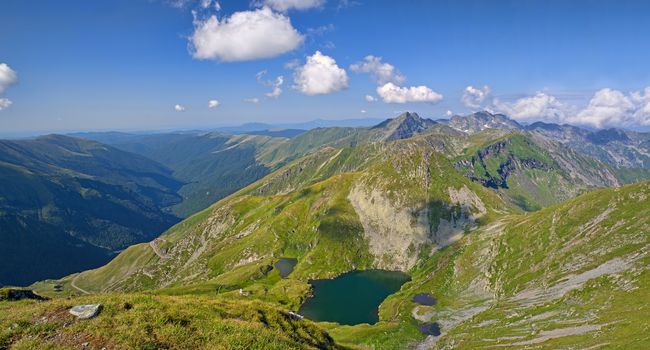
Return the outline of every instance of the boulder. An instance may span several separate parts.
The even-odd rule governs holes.
[[[72,307],[69,311],[69,313],[75,316],[79,319],[90,319],[97,316],[101,312],[102,304],[87,304],[85,305],[79,305]]]

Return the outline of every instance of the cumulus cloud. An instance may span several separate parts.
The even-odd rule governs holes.
[[[574,116],[568,119],[569,121],[578,124],[589,125],[598,128],[610,126],[628,126],[637,124],[646,125],[650,125],[650,119],[647,115],[644,117],[642,112],[644,107],[642,103],[638,103],[646,96],[640,93],[637,93],[631,96],[626,96],[622,91],[605,88],[596,92],[590,101],[587,107]]]
[[[257,2],[258,6],[267,6],[277,11],[286,12],[292,9],[299,10],[304,10],[321,7],[327,1],[323,0],[263,0]]]
[[[174,106],[174,110],[178,112],[181,112],[185,111],[185,107],[179,104],[177,104]]]
[[[11,85],[15,84],[18,80],[16,72],[5,63],[0,63],[0,94],[4,93],[5,90]]]
[[[425,102],[436,103],[442,100],[443,96],[426,86],[401,87],[389,82],[377,88],[377,92],[384,102],[389,103]]]
[[[365,95],[365,97],[364,97],[367,102],[373,102],[377,101],[377,98],[371,95]]]
[[[449,117],[453,116],[453,112],[451,110],[447,110],[446,112],[446,116]]]
[[[13,102],[10,100],[6,98],[0,98],[0,111],[9,107]]]
[[[294,73],[294,88],[306,95],[315,95],[332,93],[344,89],[348,87],[348,77],[346,71],[338,66],[333,58],[322,54],[320,51],[316,51],[312,56],[308,56],[306,62],[303,66],[297,67]]]
[[[477,88],[471,85],[466,87],[461,98],[461,102],[468,108],[477,109],[481,108],[487,99],[491,92],[490,87],[486,85],[482,87]]]
[[[197,59],[211,59],[224,62],[243,61],[274,57],[293,50],[303,43],[305,37],[295,29],[287,16],[273,11],[267,6],[257,10],[236,12],[229,17],[220,20],[214,15],[204,20],[195,20],[195,29],[190,39],[192,55]]]
[[[595,92],[585,108],[580,109],[563,103],[556,98],[543,92],[539,92],[532,96],[522,98],[510,103],[494,100],[493,105],[496,111],[504,113],[515,119],[525,121],[541,120],[550,122],[589,126],[594,128],[617,127],[627,127],[641,125],[650,125],[650,86],[641,91],[633,92],[629,94],[610,88],[604,88]]]
[[[392,65],[388,63],[382,62],[382,58],[371,55],[367,55],[364,60],[351,65],[350,70],[356,73],[365,73],[370,74],[377,84],[382,85],[390,82],[398,85],[401,84],[405,81],[405,77]]]
[[[556,122],[564,122],[569,115],[570,107],[564,104],[554,97],[543,92],[537,92],[534,96],[530,96],[519,99],[511,103],[505,102],[495,99],[493,103],[494,108],[499,112],[504,113],[514,119],[523,121],[542,120]]]
[[[220,101],[216,100],[217,99],[213,99],[208,101],[208,108],[215,108],[219,106],[221,104]]]

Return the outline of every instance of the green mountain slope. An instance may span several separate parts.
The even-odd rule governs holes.
[[[497,347],[502,348],[570,349],[591,347],[641,349],[648,344],[647,326],[650,322],[648,310],[650,245],[650,182],[646,182],[615,189],[599,190],[532,214],[504,217],[472,233],[448,250],[423,263],[412,271],[413,279],[382,305],[382,315],[401,315],[395,319],[404,325],[435,321],[439,324],[443,335],[420,340],[423,348],[451,348],[468,349]],[[330,331],[337,339],[359,338],[362,331],[370,339],[382,339],[386,336],[369,329],[342,328]],[[408,301],[419,292],[430,293],[439,299],[435,306],[421,306]]]
[[[472,180],[499,191],[510,201],[526,210],[536,210],[573,197],[586,190],[600,187],[617,186],[624,181],[619,179],[614,169],[593,159],[582,155],[556,142],[537,135],[524,132],[515,131],[506,133],[502,138],[492,139],[476,148],[467,149],[465,155],[457,159],[457,168]],[[481,135],[474,135],[474,138],[481,138]]]
[[[406,271],[421,257],[460,238],[465,230],[498,211],[509,210],[497,195],[457,173],[448,159],[433,150],[420,149],[420,140],[405,140],[382,145],[369,144],[349,149],[327,148],[292,163],[172,228],[154,242],[163,256],[152,255],[153,247],[142,245],[129,248],[110,264],[97,270],[85,272],[76,278],[78,286],[87,290],[144,289],[207,281],[227,285],[233,280],[237,286],[243,276],[250,278],[264,278],[258,272],[280,255],[300,258],[293,275],[300,280],[331,276],[357,268],[388,268]],[[382,242],[391,237],[393,242]]]
[[[340,326],[335,324],[321,323],[337,343],[353,347],[392,349],[415,348],[476,348],[485,347],[570,349],[601,345],[613,348],[642,348],[647,342],[649,280],[648,267],[650,260],[650,182],[592,192],[534,213],[512,215],[499,211],[489,199],[498,197],[458,176],[457,180],[478,197],[487,209],[487,213],[477,220],[477,227],[430,255],[415,252],[400,256],[403,242],[376,235],[385,246],[375,246],[368,232],[381,217],[365,222],[366,214],[355,216],[355,200],[343,200],[358,185],[366,192],[381,183],[381,193],[390,193],[390,186],[417,189],[421,183],[396,178],[388,181],[392,165],[410,175],[423,163],[417,157],[406,160],[401,153],[386,162],[378,162],[357,173],[337,176],[304,189],[302,194],[289,194],[267,198],[249,196],[226,206],[216,206],[178,225],[164,236],[160,249],[166,255],[159,257],[151,247],[143,245],[130,248],[107,268],[82,273],[76,282],[86,288],[103,283],[105,276],[120,268],[130,271],[128,284],[114,278],[112,289],[154,288],[158,270],[168,278],[179,272],[184,276],[192,276],[186,268],[197,251],[179,249],[200,241],[185,238],[225,228],[224,238],[204,261],[208,263],[208,279],[180,279],[155,293],[165,294],[216,294],[232,300],[258,299],[296,309],[308,291],[305,279],[325,276],[353,268],[402,266],[413,277],[399,292],[389,297],[380,307],[380,322],[375,325]],[[444,199],[433,184],[424,193],[414,189],[411,196],[402,192],[389,199],[374,198],[377,207],[390,207],[390,203],[418,202],[421,196]],[[280,254],[297,257],[299,264],[288,279],[280,279],[276,272],[264,268]],[[418,325],[436,321],[443,333],[438,337],[422,335],[418,330]],[[434,306],[419,305],[411,301],[417,293],[429,293],[438,300]],[[448,161],[429,162],[443,176],[454,167]],[[319,205],[321,209],[318,222],[301,220],[306,211],[313,212]],[[235,222],[220,223],[224,211],[237,210]],[[411,229],[401,238],[417,238],[418,223],[411,222]],[[399,213],[393,215],[377,229],[399,221]],[[383,168],[375,178],[366,171],[374,167]],[[261,257],[268,247],[279,252],[275,255]],[[254,223],[264,221],[269,210],[270,226]],[[411,267],[408,258],[412,256],[419,257]],[[176,264],[178,256],[190,257]],[[380,252],[389,252],[387,260]]]
[[[172,178],[168,169],[143,157],[90,141],[55,135],[25,141],[0,141],[0,177],[3,183],[0,189],[0,284],[27,284],[43,278],[56,277],[97,266],[108,261],[115,251],[136,243],[152,239],[179,219],[159,209],[180,201],[175,192],[181,184]]]

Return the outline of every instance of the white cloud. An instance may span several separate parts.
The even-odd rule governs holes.
[[[468,108],[477,109],[481,108],[491,92],[490,87],[486,85],[481,88],[477,88],[471,85],[466,87],[461,98],[461,102]]]
[[[365,95],[365,97],[364,97],[367,102],[373,102],[377,101],[377,98],[371,95]]]
[[[181,112],[185,111],[185,107],[179,104],[177,104],[174,106],[174,110],[178,112]]]
[[[567,105],[552,96],[539,92],[533,96],[525,97],[517,100],[512,103],[502,102],[495,98],[493,105],[496,110],[506,114],[514,119],[526,121],[540,120],[551,122],[590,126],[595,128],[616,127],[626,127],[642,125],[650,125],[650,86],[644,90],[627,94],[614,89],[606,88],[596,91],[586,107],[582,109]]]
[[[351,65],[350,70],[357,73],[368,73],[375,80],[377,84],[382,85],[390,82],[396,84],[401,84],[405,81],[405,77],[392,65],[388,63],[381,63],[382,58],[371,55],[367,55],[364,60]]]
[[[446,112],[446,116],[449,117],[453,116],[453,112],[451,110],[447,110]]]
[[[635,118],[638,120],[641,125],[650,125],[650,87],[646,87],[643,92],[633,92],[631,95],[633,101],[638,104],[638,109],[635,114]]]
[[[346,71],[338,66],[333,58],[322,54],[320,51],[316,51],[312,56],[308,56],[305,65],[296,68],[294,75],[294,88],[306,95],[310,95],[327,94],[342,90],[348,87],[348,77]]]
[[[277,11],[284,12],[293,9],[300,10],[304,10],[321,7],[327,1],[323,0],[264,0],[257,3],[263,6],[267,6]]]
[[[536,120],[542,120],[554,122],[564,122],[572,109],[558,100],[554,96],[548,95],[542,92],[537,92],[534,96],[530,96],[519,99],[511,103],[502,102],[495,98],[493,104],[496,111],[504,113],[514,119],[527,121]]]
[[[639,93],[634,96],[629,97],[620,91],[607,88],[605,88],[596,92],[590,101],[587,107],[574,116],[568,119],[570,122],[578,124],[589,125],[598,128],[610,126],[628,126],[636,124],[646,125],[650,125],[650,118],[644,117],[637,112],[643,109],[639,103],[634,103],[635,96],[642,101],[644,95]]]
[[[377,92],[382,98],[384,102],[389,103],[425,102],[436,103],[442,100],[443,96],[426,86],[401,87],[389,82],[377,88]]]
[[[248,99],[244,99],[244,101],[252,104],[258,104],[260,102],[259,98],[246,98]]]
[[[4,63],[0,63],[0,94],[4,93],[5,90],[11,85],[15,84],[18,80],[17,73],[6,64]]]
[[[264,94],[268,97],[274,98],[278,98],[281,94],[282,92],[281,85],[282,87],[284,81],[284,77],[282,76],[278,76],[273,84],[273,88],[271,92]]]
[[[304,37],[292,25],[288,17],[279,13],[275,13],[268,6],[257,10],[236,12],[229,17],[220,20],[214,15],[204,20],[195,20],[195,30],[190,39],[193,57],[199,59],[211,59],[226,62],[253,60],[274,57],[293,50],[303,43]]]
[[[284,82],[284,77],[280,76],[276,77],[273,81],[268,80],[264,80],[264,77],[267,73],[266,69],[256,74],[256,78],[259,83],[265,86],[272,87],[272,91],[264,94],[266,96],[272,98],[278,98],[282,93],[282,86]]]
[[[363,114],[368,113],[366,112],[368,111],[364,110],[359,111]]]
[[[213,99],[208,101],[208,108],[215,108],[219,106],[221,104],[220,101],[216,100],[217,99]]]
[[[0,111],[9,107],[13,102],[10,100],[6,98],[0,98]]]

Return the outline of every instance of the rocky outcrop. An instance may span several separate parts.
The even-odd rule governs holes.
[[[49,299],[34,293],[33,291],[26,289],[22,289],[2,288],[0,291],[0,301],[6,300],[7,301],[15,301],[27,299],[38,300],[47,300]]]

